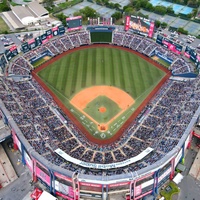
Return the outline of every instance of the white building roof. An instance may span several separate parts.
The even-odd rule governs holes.
[[[48,11],[40,4],[36,1],[32,1],[34,2],[31,2],[27,5],[30,10],[38,17],[40,17],[44,15],[48,15]]]
[[[43,192],[39,198],[38,200],[58,200],[58,199],[49,193],[45,191],[43,191]]]
[[[26,8],[28,7],[22,6],[12,6],[11,8],[13,13],[14,13],[19,20],[21,20],[27,17],[36,17],[34,16],[33,15],[29,10],[29,9]]]

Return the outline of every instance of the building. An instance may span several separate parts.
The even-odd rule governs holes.
[[[30,25],[33,25],[40,22],[46,20],[48,17],[49,19],[49,14],[47,10],[40,4],[36,1],[33,1],[26,5],[18,6],[11,6],[11,11],[5,12],[3,12],[3,16],[5,17],[8,22],[8,23],[12,25],[14,29],[18,29],[23,28]]]

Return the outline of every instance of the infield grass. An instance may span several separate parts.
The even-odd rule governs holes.
[[[102,133],[98,134],[95,134],[95,137],[105,139],[113,136],[136,109],[155,87],[165,75],[165,72],[164,72],[136,55],[130,52],[114,48],[95,47],[91,47],[86,49],[80,50],[70,53],[38,72],[38,74],[45,83],[57,96],[85,127],[92,134],[97,131],[96,126],[92,125],[90,120],[82,116],[82,114],[71,105],[69,101],[73,98],[73,96],[83,89],[89,87],[97,85],[103,85],[114,86],[119,88],[131,95],[135,102],[122,116],[113,121],[109,128],[109,134],[107,134],[102,137]]]
[[[105,96],[98,96],[98,97],[94,99],[94,100],[90,102],[84,110],[87,114],[88,114],[95,120],[100,123],[105,123],[107,122],[118,113],[119,113],[121,109],[120,108],[115,102]],[[105,110],[104,112],[101,112],[101,109],[102,107],[106,109]]]

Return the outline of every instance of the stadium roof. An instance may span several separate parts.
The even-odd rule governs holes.
[[[37,16],[39,17],[45,15],[49,14],[48,13],[48,11],[36,1],[32,1],[34,2],[30,2],[28,5],[28,8]]]
[[[14,29],[18,29],[26,27],[19,21],[19,20],[12,11],[7,11],[9,12],[3,12],[4,17],[7,19]]]
[[[30,10],[26,8],[28,7],[20,6],[11,6],[12,12],[21,20],[26,17],[34,17],[33,14],[29,11]]]

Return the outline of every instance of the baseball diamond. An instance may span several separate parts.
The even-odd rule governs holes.
[[[125,92],[124,91],[114,87],[110,86],[94,86],[83,90],[73,97],[71,101],[69,102],[75,107],[78,109],[95,123],[100,131],[104,131],[109,129],[109,124],[119,116],[131,106],[134,102],[133,98]],[[95,111],[104,110],[103,114],[99,114],[99,112],[95,112]],[[100,124],[103,123],[103,125]]]
[[[37,79],[40,79],[52,96],[56,97],[67,108],[67,112],[77,122],[79,128],[83,126],[87,137],[96,138],[95,142],[100,143],[103,139],[106,143],[111,139],[115,138],[120,129],[135,112],[141,104],[149,95],[166,75],[166,71],[163,67],[159,68],[125,48],[119,48],[108,45],[94,45],[71,50],[58,58],[56,57],[55,62],[49,61],[34,71],[38,74]],[[104,107],[104,112],[99,112],[100,107]]]

